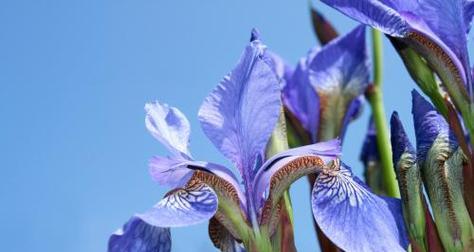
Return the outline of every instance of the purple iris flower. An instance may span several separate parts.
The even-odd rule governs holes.
[[[247,247],[257,229],[271,236],[279,220],[280,199],[291,183],[304,176],[313,173],[319,174],[312,191],[312,205],[314,217],[325,234],[339,247],[348,251],[402,251],[408,246],[399,200],[381,197],[374,194],[351,172],[349,167],[339,161],[341,141],[333,140],[286,150],[265,161],[265,150],[281,112],[281,80],[277,73],[277,68],[254,31],[250,44],[245,49],[237,65],[206,98],[199,111],[199,119],[204,132],[221,153],[237,168],[241,181],[236,177],[230,169],[216,164],[194,160],[189,150],[190,125],[185,116],[177,109],[158,102],[146,105],[146,126],[153,136],[168,148],[171,154],[167,157],[154,157],[150,163],[151,176],[160,184],[175,187],[149,211],[136,215],[109,240],[109,251],[170,251],[169,228],[190,225],[210,220],[214,224],[218,223],[219,237],[231,238],[223,246],[222,241],[213,243],[226,247],[241,247],[240,242]]]
[[[467,97],[466,87],[472,98],[472,80],[467,48],[467,35],[469,31],[474,13],[474,1],[470,0],[420,0],[416,1],[400,0],[321,0],[325,3],[337,9],[348,16],[362,23],[373,27],[393,37],[397,37],[416,48],[418,52],[431,62],[433,67],[448,81],[457,84],[462,95]]]
[[[348,124],[359,115],[362,107],[363,94],[369,83],[369,73],[370,65],[367,55],[365,39],[365,26],[359,26],[344,36],[334,39],[323,47],[312,49],[306,58],[300,60],[290,79],[286,83],[283,95],[285,105],[298,120],[311,137],[311,142],[331,139],[337,136],[343,139]]]

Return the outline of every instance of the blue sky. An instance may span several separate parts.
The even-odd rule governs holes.
[[[164,1],[86,0],[5,0],[0,9],[0,116],[0,156],[1,160],[0,209],[2,251],[105,251],[108,237],[134,213],[142,211],[156,203],[167,189],[152,182],[147,171],[147,162],[152,155],[165,155],[166,150],[145,131],[143,105],[148,101],[159,100],[180,108],[188,117],[192,126],[191,148],[195,158],[223,163],[224,159],[204,136],[197,121],[197,111],[203,99],[236,62],[250,35],[251,28],[258,28],[269,48],[293,63],[317,43],[310,27],[307,1],[263,0],[259,1],[243,0]],[[397,109],[409,132],[413,136],[410,108],[410,91],[414,86],[395,52],[385,39],[385,94],[387,115]],[[316,251],[309,205],[309,190],[306,180],[300,180],[292,189],[296,226],[296,242],[300,251]],[[193,227],[172,229],[174,251],[214,251],[207,235],[207,223]],[[363,116],[349,127],[344,148],[344,159],[360,175],[362,167],[358,158],[371,108],[366,106]],[[341,32],[346,32],[357,25],[346,17],[327,8],[318,2],[319,7]]]

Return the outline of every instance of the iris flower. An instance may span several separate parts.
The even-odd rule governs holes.
[[[265,160],[265,150],[281,112],[281,80],[276,73],[276,67],[254,32],[250,44],[246,47],[237,65],[206,98],[199,111],[199,118],[203,131],[215,146],[237,169],[240,179],[236,177],[230,169],[217,164],[195,160],[189,150],[190,125],[185,116],[177,109],[159,102],[146,105],[146,125],[151,134],[169,150],[170,155],[166,157],[154,157],[150,164],[150,175],[160,184],[174,188],[150,210],[140,214],[135,214],[129,222],[112,236],[109,242],[109,251],[170,251],[169,228],[190,225],[211,220],[211,238],[217,247],[225,251],[239,251],[243,246],[251,251],[270,251],[271,248],[260,248],[258,242],[258,235],[271,237],[279,218],[281,196],[296,179],[311,173],[318,174],[312,193],[312,206],[314,217],[325,234],[338,246],[347,251],[403,251],[407,246],[407,242],[399,200],[375,196],[352,172],[349,167],[340,161],[340,141],[334,140],[287,150]]]
[[[474,13],[474,1],[470,0],[422,0],[416,1],[394,0],[321,0],[325,3],[337,9],[348,16],[362,23],[373,27],[412,46],[419,54],[423,56],[438,73],[456,103],[462,99],[467,100],[473,97],[472,88],[473,83],[469,63],[467,44],[467,35],[469,31]]]
[[[365,40],[365,26],[359,26],[349,33],[333,40],[320,49],[316,48],[310,51],[307,57],[300,60],[290,79],[286,83],[284,90],[284,103],[293,116],[297,118],[303,128],[309,133],[312,143],[323,140],[331,139],[338,136],[343,139],[348,124],[359,114],[362,104],[362,95],[369,83],[369,63],[367,55]]]

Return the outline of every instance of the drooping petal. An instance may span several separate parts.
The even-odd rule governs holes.
[[[305,175],[316,172],[323,165],[333,159],[341,155],[341,145],[339,140],[330,140],[332,141],[323,142],[291,149],[280,153],[267,160],[257,174],[255,178],[254,188],[256,188],[255,201],[259,207],[263,204],[263,200],[267,199],[273,193],[273,203],[277,203],[280,195],[292,182]],[[272,192],[272,184],[274,188]]]
[[[245,180],[249,180],[256,161],[262,154],[278,119],[281,105],[280,96],[280,84],[277,76],[269,64],[270,60],[266,59],[265,46],[258,40],[254,40],[246,48],[239,62],[232,72],[228,75],[224,79],[212,93],[206,98],[199,111],[199,120],[206,135],[222,153],[237,165]]]
[[[319,140],[328,140],[343,135],[344,125],[344,121],[347,113],[352,111],[348,111],[351,107],[353,101],[363,94],[369,82],[369,63],[367,55],[365,40],[365,26],[359,26],[346,35],[332,41],[320,50],[316,54],[309,67],[309,75],[310,83],[317,92],[319,96],[320,103]]]
[[[360,0],[356,1],[350,0],[321,0],[330,6],[335,8],[351,18],[362,23],[376,28],[387,34],[394,36],[401,37],[405,35],[408,28],[405,20],[400,15],[398,12],[385,3],[389,1],[371,0]]]
[[[345,251],[405,251],[408,245],[407,235],[404,226],[400,200],[391,198],[380,197],[374,194],[356,177],[354,177],[349,167],[342,163],[339,169],[336,165],[329,170],[320,174],[317,179],[312,192],[312,206],[314,218],[325,235],[340,248]]]
[[[171,252],[171,240],[169,228],[156,227],[148,224],[139,218],[134,216],[122,228],[117,231],[110,237],[108,245],[108,252]]]
[[[212,188],[201,182],[191,180],[185,188],[178,188],[168,193],[168,195],[159,202],[150,210],[142,214],[138,214],[137,216],[147,223],[154,226],[161,227],[177,227],[193,225],[209,220],[216,212],[218,208],[218,199],[216,194]]]
[[[419,162],[424,162],[426,159],[426,155],[433,144],[438,137],[445,137],[451,150],[456,149],[458,145],[453,133],[450,131],[449,126],[445,120],[432,105],[421,96],[417,91],[413,90],[412,93],[412,111],[414,122],[416,138],[417,154],[417,158]]]
[[[186,184],[191,177],[194,170],[189,169],[186,165],[189,161],[184,159],[171,157],[167,157],[155,156],[150,160],[149,165],[149,171],[153,180],[161,185],[168,186],[172,188],[176,187],[180,187]]]
[[[175,108],[163,103],[157,102],[153,103],[149,103],[144,106],[147,114],[145,120],[146,126],[150,133],[168,149],[172,153],[177,156],[186,155],[190,155],[188,150],[190,131],[190,126],[189,122],[182,112]]]

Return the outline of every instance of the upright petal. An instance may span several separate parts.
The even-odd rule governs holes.
[[[167,148],[171,152],[175,155],[190,155],[188,150],[190,131],[190,124],[182,112],[175,108],[163,103],[157,102],[153,103],[149,103],[144,106],[147,114],[145,120],[146,126],[150,133]]]
[[[137,217],[132,217],[123,227],[117,231],[110,237],[108,245],[108,252],[171,252],[171,240],[169,228],[156,227],[148,224],[139,218]]]
[[[396,199],[381,197],[374,194],[356,177],[355,178],[349,168],[344,163],[338,168],[335,166],[319,175],[314,186],[312,193],[312,205],[314,218],[325,235],[341,249],[347,251],[405,251],[408,246],[408,241],[404,225],[400,201]]]
[[[286,84],[283,90],[283,101],[285,105],[293,115],[297,118],[301,125],[310,135],[313,142],[316,142],[317,132],[319,117],[319,96],[309,83],[308,62],[310,55],[305,59],[301,59],[294,72],[290,80]]]
[[[390,1],[372,0],[321,0],[330,6],[335,8],[351,18],[362,23],[376,28],[387,34],[394,36],[401,37],[405,35],[408,28],[405,20],[401,17],[399,13],[386,3]]]
[[[320,99],[320,117],[319,140],[326,140],[343,135],[345,121],[347,122],[350,117],[346,118],[347,112],[355,113],[349,109],[358,107],[352,104],[360,95],[362,95],[369,83],[369,63],[367,55],[365,40],[365,26],[359,26],[352,31],[344,36],[334,40],[317,52],[309,67],[309,75],[310,83],[317,92]]]
[[[137,216],[148,224],[159,227],[177,227],[193,225],[209,220],[217,212],[218,206],[218,199],[216,194],[212,188],[201,182],[191,180],[185,188],[178,188],[168,193],[168,195],[159,202],[150,210],[142,214],[138,214]]]
[[[281,105],[280,96],[280,82],[274,71],[274,67],[269,65],[270,60],[266,59],[265,46],[258,40],[254,40],[246,48],[239,62],[232,72],[228,75],[224,79],[212,93],[206,98],[199,111],[199,118],[203,129],[207,136],[222,153],[236,164],[246,181],[251,178],[257,158],[262,156],[263,152],[278,119]]]

